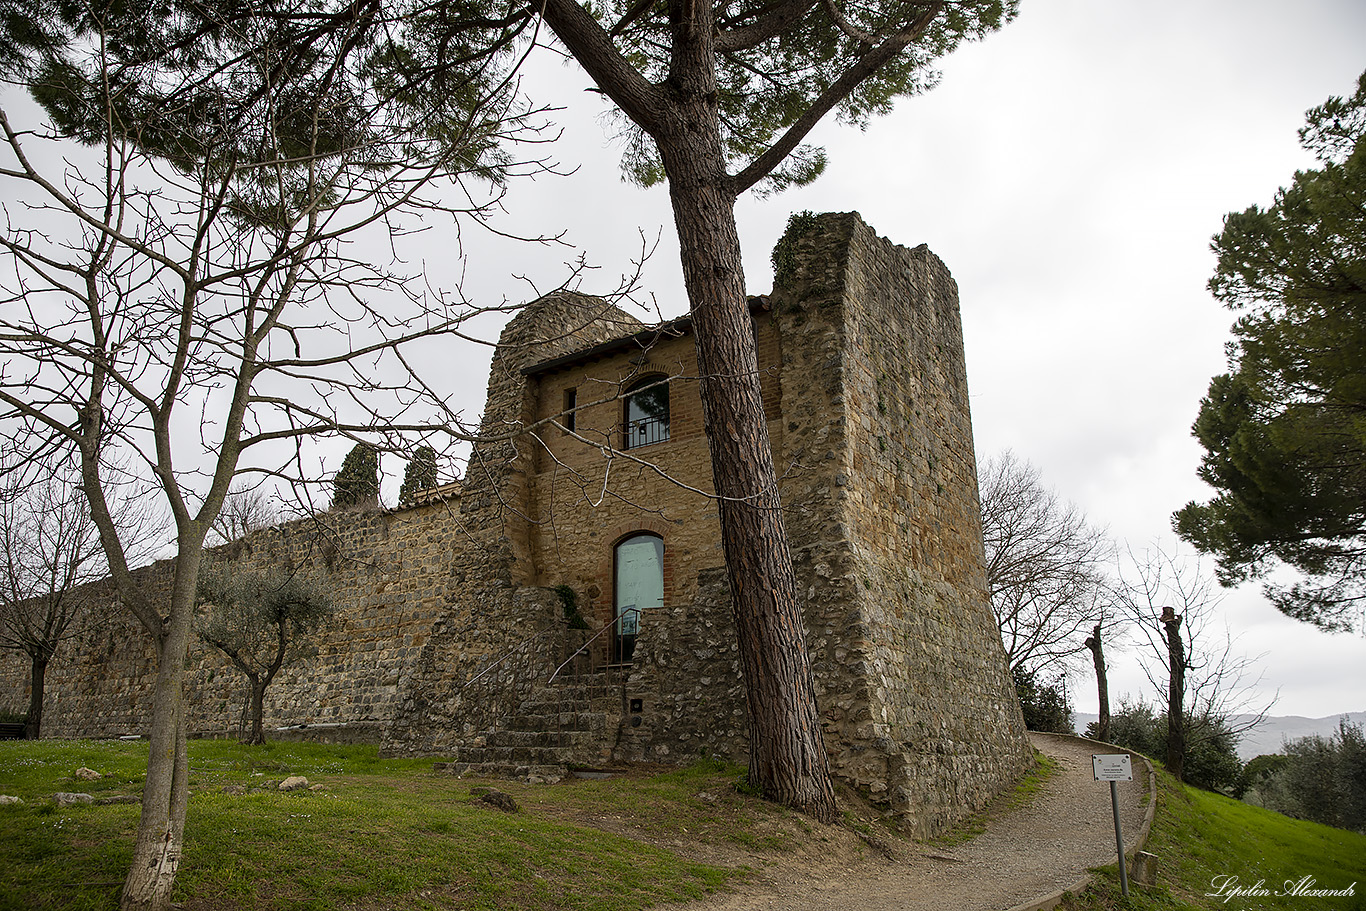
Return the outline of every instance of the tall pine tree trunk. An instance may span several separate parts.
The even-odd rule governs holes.
[[[35,740],[40,738],[42,721],[46,669],[49,663],[49,654],[40,653],[31,655],[31,677],[30,700],[24,735],[26,739]]]
[[[611,40],[580,4],[566,0],[547,0],[540,8],[547,22],[604,91],[655,140],[667,176],[693,322],[699,364],[701,401],[719,507],[722,537],[746,688],[750,724],[751,780],[768,797],[827,821],[834,819],[835,808],[788,542],[783,522],[761,397],[755,346],[746,300],[734,206],[736,192],[727,173],[718,108],[714,11],[711,0],[669,3],[672,53],[667,80],[649,84],[611,47]]]
[[[711,33],[709,17],[702,17],[687,40],[678,40],[675,71],[688,77],[674,80],[675,132],[658,142],[668,179],[696,342],[703,418],[709,447],[741,660],[745,676],[750,732],[750,780],[766,797],[829,822],[835,817],[834,800],[806,645],[805,632],[762,400],[753,327],[748,309],[732,193],[725,175],[714,81],[704,45]],[[699,58],[689,66],[689,49]]]

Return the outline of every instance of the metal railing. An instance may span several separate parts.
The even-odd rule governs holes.
[[[648,417],[629,421],[626,426],[626,439],[624,448],[629,449],[669,440],[669,421],[667,417]]]
[[[455,690],[462,698],[462,721],[468,735],[485,734],[508,730],[520,713],[541,711],[555,716],[553,728],[543,733],[554,734],[556,746],[565,746],[581,713],[589,711],[595,698],[608,697],[620,700],[623,715],[627,709],[626,687],[631,667],[611,661],[610,648],[601,647],[601,639],[618,627],[627,614],[640,615],[640,608],[626,608],[610,623],[594,632],[577,647],[570,639],[572,629],[565,620],[518,640],[511,648],[483,666]]]
[[[591,637],[562,663],[551,675],[547,681],[547,684],[553,683],[560,673],[581,654],[592,654],[589,650],[590,646],[603,635],[612,631],[621,624],[622,619],[628,614],[634,614],[638,623],[640,618],[641,610],[636,608],[627,608],[622,610],[612,622],[601,629]]]

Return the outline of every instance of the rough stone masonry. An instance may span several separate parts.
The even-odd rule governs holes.
[[[704,755],[744,761],[749,736],[697,390],[697,365],[688,317],[649,327],[601,299],[563,292],[528,304],[505,328],[491,366],[482,432],[459,488],[406,509],[331,512],[261,531],[221,549],[217,556],[246,566],[279,563],[323,572],[344,606],[312,658],[284,670],[267,694],[267,726],[301,726],[316,736],[380,741],[387,753],[472,757],[506,740],[513,768],[530,768],[538,748],[562,766],[642,760],[681,763]],[[801,592],[824,736],[833,772],[924,835],[940,832],[1008,786],[1029,762],[1024,726],[986,594],[977,483],[956,283],[942,262],[924,246],[908,250],[879,237],[854,213],[799,217],[780,244],[774,290],[751,301],[763,396]],[[54,736],[111,736],[143,732],[150,705],[154,655],[146,637],[105,585],[92,587],[92,622],[49,668],[45,725]],[[213,650],[194,650],[187,699],[192,732],[219,737],[237,729],[244,681]],[[9,655],[0,660],[0,705],[25,705],[26,666]],[[158,564],[139,573],[146,586],[166,586],[170,568]]]

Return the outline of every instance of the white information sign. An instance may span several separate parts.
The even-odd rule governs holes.
[[[1093,754],[1093,764],[1095,780],[1100,781],[1132,781],[1133,777],[1130,754]]]

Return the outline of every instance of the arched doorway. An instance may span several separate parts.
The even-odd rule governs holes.
[[[663,565],[664,545],[661,537],[651,533],[635,533],[621,540],[614,549],[614,629],[611,660],[615,663],[627,663],[631,661],[644,610],[663,606]]]

